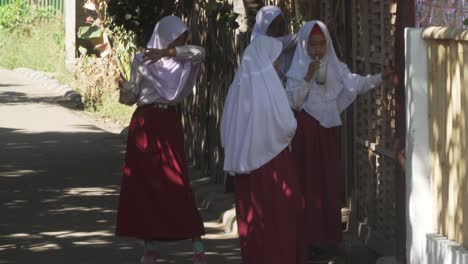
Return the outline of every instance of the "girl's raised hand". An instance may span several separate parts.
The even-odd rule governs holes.
[[[316,60],[314,60],[309,64],[308,69],[308,71],[305,76],[304,79],[306,82],[310,82],[314,76],[315,72],[320,68],[320,61]]]
[[[394,71],[393,67],[391,65],[387,65],[382,73],[382,79],[386,80],[387,79],[391,77],[393,75]]]
[[[387,58],[385,61],[385,67],[381,74],[382,79],[385,80],[391,77],[392,77],[393,73],[394,73],[394,69],[392,61],[390,58]]]
[[[144,54],[143,61],[146,65],[146,63],[151,64],[155,63],[160,60],[160,59],[169,55],[169,53],[167,49],[152,49],[148,48],[144,50]]]
[[[117,82],[120,89],[124,88],[123,87],[123,85],[126,81],[127,83],[126,76],[125,78],[124,74],[120,73],[118,79],[117,77]]]

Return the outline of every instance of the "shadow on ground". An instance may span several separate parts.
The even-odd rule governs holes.
[[[113,236],[124,149],[120,136],[102,131],[92,126],[79,126],[81,132],[86,127],[87,132],[66,133],[58,132],[34,133],[4,127],[0,129],[0,210],[2,215],[0,219],[0,264],[21,263],[137,263],[141,253],[141,241]],[[237,238],[223,238],[214,236],[206,241],[211,263],[240,263]],[[191,246],[189,241],[162,244],[164,263],[191,263]],[[0,104],[43,103],[56,103],[57,97],[30,98],[26,94],[13,92],[2,92],[0,96]]]
[[[75,110],[82,110],[81,108],[77,108],[73,101],[63,95],[49,96],[39,96],[41,97],[33,96],[29,96],[25,93],[21,92],[11,91],[12,88],[18,87],[22,87],[24,85],[16,84],[4,84],[0,83],[0,104],[7,105],[16,105],[26,103],[49,104],[60,105],[67,108]],[[6,89],[8,91],[2,91]]]

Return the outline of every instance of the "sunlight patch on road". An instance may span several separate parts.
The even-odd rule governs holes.
[[[13,201],[2,204],[5,206],[11,207],[12,206],[17,206],[22,205],[28,202],[29,201],[23,200],[13,200]]]
[[[74,232],[66,234],[55,236],[58,238],[69,238],[76,237],[74,238],[83,237],[109,237],[114,236],[114,234],[113,232],[105,231],[97,231],[93,232]]]
[[[111,212],[115,212],[117,210],[105,210],[104,208],[98,207],[69,207],[71,208],[53,209],[49,210],[49,212],[88,212],[96,211],[101,212],[107,212],[107,211]]]
[[[74,232],[70,230],[66,230],[64,231],[48,232],[43,232],[39,234],[46,236],[51,236],[56,237],[61,235],[70,234],[68,233],[72,233]]]
[[[205,228],[209,228],[222,229],[225,227],[223,223],[216,221],[211,221],[209,222],[205,222],[204,225]]]
[[[28,237],[32,235],[24,233],[16,233],[18,234],[13,234],[5,236],[5,237],[14,238]]]
[[[8,244],[6,245],[0,245],[0,251],[2,251],[10,249],[15,249],[16,247],[16,245],[14,244]]]
[[[77,245],[101,245],[112,244],[112,242],[100,239],[90,239],[92,240],[82,241],[72,242],[72,244]]]
[[[57,238],[71,238],[90,237],[109,237],[114,236],[114,233],[109,231],[103,231],[83,232],[77,232],[70,230],[65,230],[61,231],[45,232],[40,233],[41,235],[54,237]]]
[[[238,238],[238,235],[234,233],[226,233],[222,232],[220,233],[212,234],[208,234],[202,237],[203,239],[210,240],[229,239],[233,239]]]
[[[121,250],[132,250],[135,248],[131,246],[122,246],[118,248]]]
[[[61,246],[57,244],[53,243],[40,243],[38,244],[34,244],[30,246],[27,248],[29,251],[36,252],[42,252],[52,250],[60,250],[61,248]]]
[[[43,170],[39,170],[35,171],[33,170],[16,170],[14,171],[4,172],[0,173],[0,177],[18,177],[27,176],[44,172]]]
[[[34,238],[41,238],[41,236],[29,234],[27,233],[14,233],[16,234],[2,235],[1,234],[0,238],[22,238],[20,239],[27,238],[29,239]]]
[[[65,192],[66,195],[77,196],[114,196],[118,195],[118,194],[117,190],[112,188],[93,187],[90,187],[86,188],[74,188],[66,189]]]
[[[40,201],[42,202],[40,203],[54,203],[60,201],[57,199],[45,199]]]

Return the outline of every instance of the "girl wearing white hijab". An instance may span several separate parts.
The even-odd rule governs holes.
[[[155,241],[164,241],[192,239],[195,253],[193,263],[206,264],[206,258],[200,237],[205,234],[203,223],[199,214],[189,182],[188,171],[184,155],[184,140],[180,117],[173,105],[181,101],[190,94],[195,83],[200,65],[205,56],[203,48],[195,46],[187,46],[188,30],[184,23],[177,16],[169,16],[160,20],[156,25],[151,39],[148,43],[147,58],[155,64],[144,63],[144,54],[137,54],[132,65],[131,77],[129,81],[123,81],[121,85],[132,91],[137,97],[138,106],[130,123],[124,169],[117,217],[116,234],[120,236],[136,237],[145,241],[145,251],[141,263],[148,264],[156,263],[157,253]]]
[[[286,21],[284,17],[283,13],[279,7],[275,6],[268,5],[263,7],[257,12],[255,25],[254,25],[251,37],[251,41],[252,40],[259,36],[268,36],[276,38],[282,42],[283,46],[282,52],[279,61],[279,67],[277,70],[279,75],[282,80],[285,79],[288,70],[291,64],[297,42],[296,43],[297,34],[286,34]]]
[[[281,42],[273,38],[258,35],[250,44],[244,52],[240,66],[230,87],[225,103],[221,123],[221,142],[225,153],[224,170],[235,177],[236,214],[241,246],[243,264],[290,264],[305,263],[302,230],[304,218],[300,190],[291,152],[288,147],[296,131],[296,120],[289,104],[285,90],[273,65],[280,55],[282,48]]]
[[[300,112],[297,116],[298,130],[293,141],[292,149],[298,163],[301,186],[304,193],[307,235],[307,244],[322,248],[336,248],[342,240],[341,216],[342,194],[340,171],[340,160],[339,127],[342,123],[340,114],[355,100],[357,96],[381,85],[383,78],[389,76],[389,70],[385,74],[369,75],[365,77],[351,73],[347,66],[337,58],[327,27],[321,21],[311,21],[304,24],[298,34],[298,44],[291,67],[287,75],[287,92],[294,109]]]

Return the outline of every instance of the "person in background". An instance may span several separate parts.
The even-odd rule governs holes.
[[[288,72],[294,53],[297,43],[297,34],[287,34],[287,25],[286,20],[282,11],[279,7],[269,5],[263,7],[257,12],[255,25],[254,25],[251,37],[251,41],[260,35],[273,37],[281,41],[283,46],[281,54],[279,58],[279,64],[278,73],[281,80],[286,81],[286,73]]]

